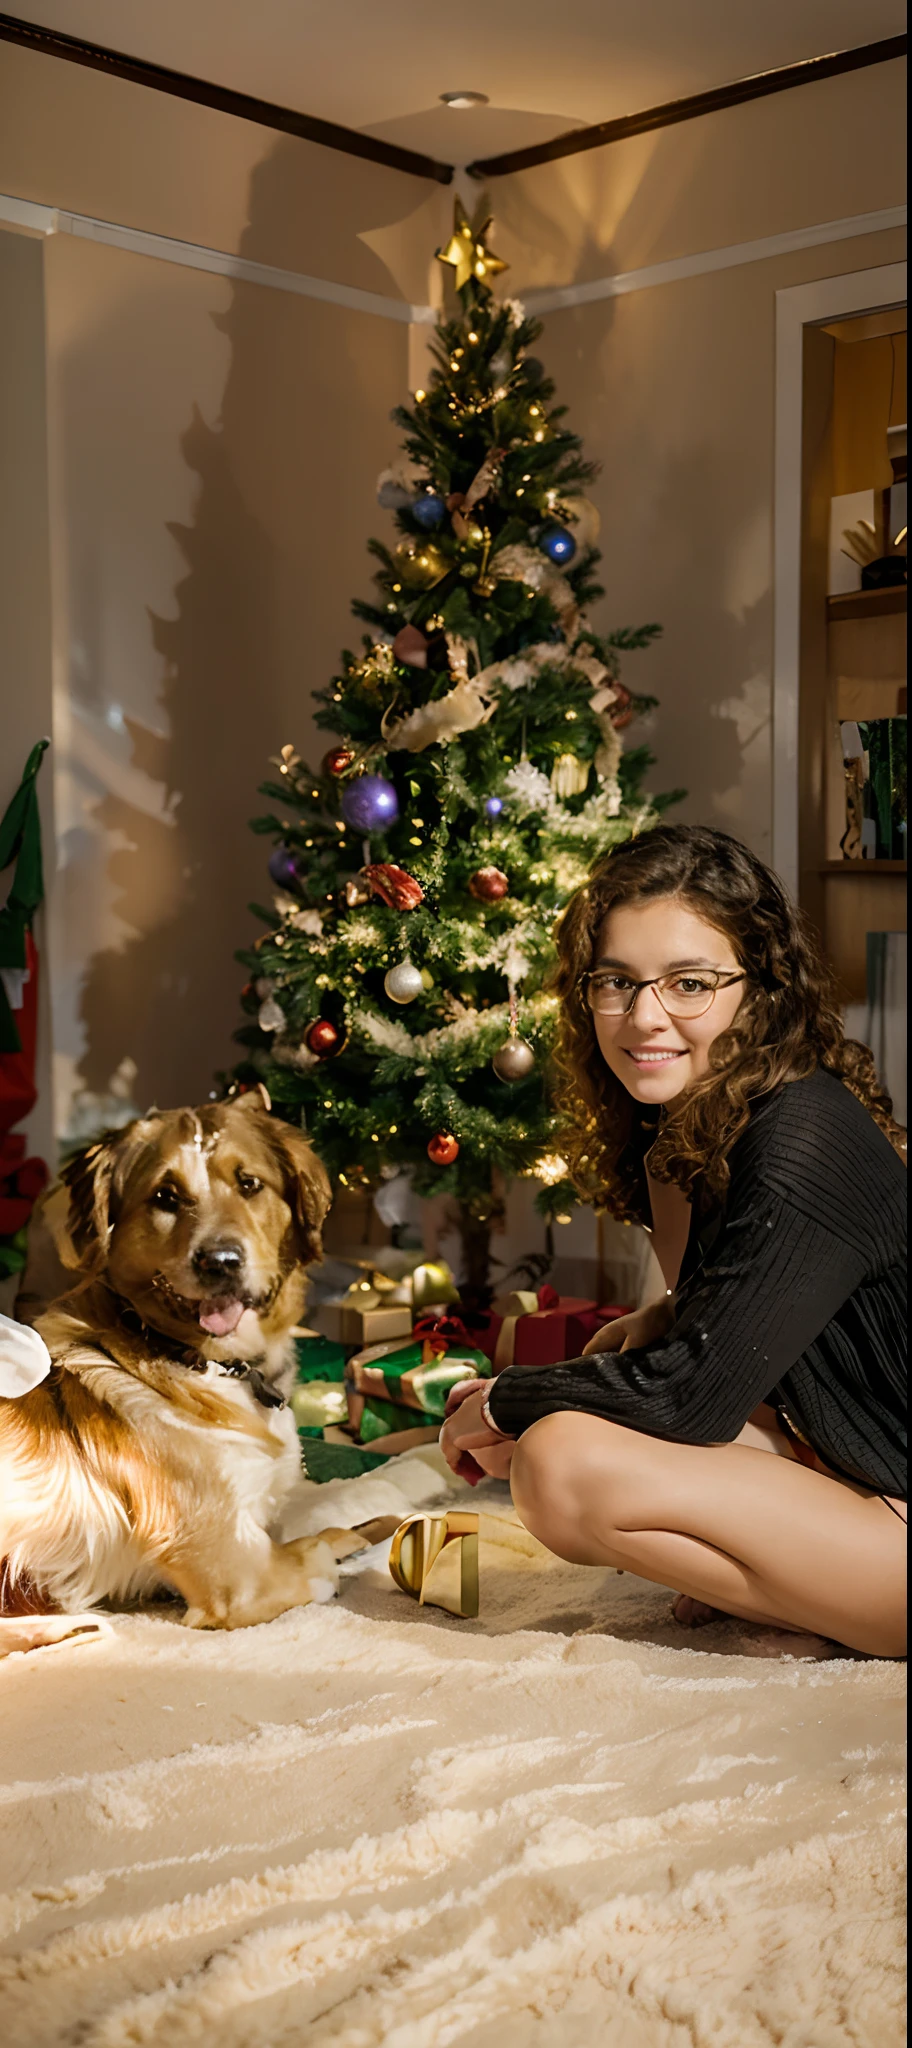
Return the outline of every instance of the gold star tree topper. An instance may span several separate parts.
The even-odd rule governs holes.
[[[472,277],[481,282],[509,268],[508,264],[486,248],[486,238],[492,223],[492,216],[487,217],[478,227],[472,225],[460,200],[456,198],[454,206],[454,222],[452,235],[448,243],[434,252],[440,261],[454,270],[456,287],[459,291]]]

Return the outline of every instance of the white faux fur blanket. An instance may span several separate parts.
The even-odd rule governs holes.
[[[818,1663],[760,1656],[761,1634],[734,1622],[686,1636],[669,1619],[669,1595],[638,1580],[504,1553],[504,1566],[482,1572],[482,1618],[467,1623],[415,1605],[392,1585],[383,1546],[346,1565],[339,1599],[233,1635],[185,1633],[166,1612],[118,1617],[97,1640],[7,1657],[0,1665],[0,2034],[10,2048],[134,2048],[208,2048],[625,2048],[897,2048],[901,2040],[902,1666],[844,1656]],[[381,1476],[301,1490],[287,1535],[453,1499],[509,1514],[506,1489],[459,1487],[434,1451],[411,1452]]]

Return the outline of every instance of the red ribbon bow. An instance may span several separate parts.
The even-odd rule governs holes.
[[[545,1284],[538,1289],[537,1296],[539,1312],[558,1308],[560,1301],[560,1295],[551,1285]]]
[[[468,1333],[463,1322],[458,1316],[448,1313],[436,1316],[431,1312],[424,1312],[413,1324],[413,1337],[429,1345],[436,1355],[443,1356],[451,1342],[469,1343]]]

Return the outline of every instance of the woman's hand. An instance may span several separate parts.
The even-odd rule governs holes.
[[[672,1298],[665,1296],[605,1325],[585,1346],[584,1356],[602,1352],[612,1352],[641,1347],[657,1341],[668,1333],[674,1321],[674,1310]]]
[[[446,1419],[440,1437],[441,1448],[447,1463],[456,1474],[474,1485],[485,1473],[485,1469],[471,1453],[488,1454],[513,1442],[487,1423],[482,1414],[482,1406],[494,1379],[461,1382],[452,1389],[447,1402]]]

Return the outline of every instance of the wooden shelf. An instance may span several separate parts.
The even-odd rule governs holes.
[[[905,585],[876,590],[861,590],[827,597],[827,616],[830,623],[835,623],[845,620],[905,613],[907,609],[907,589]]]
[[[902,874],[907,872],[907,861],[899,859],[867,859],[839,859],[826,862],[816,871],[822,875],[851,875],[865,877],[877,874]]]

